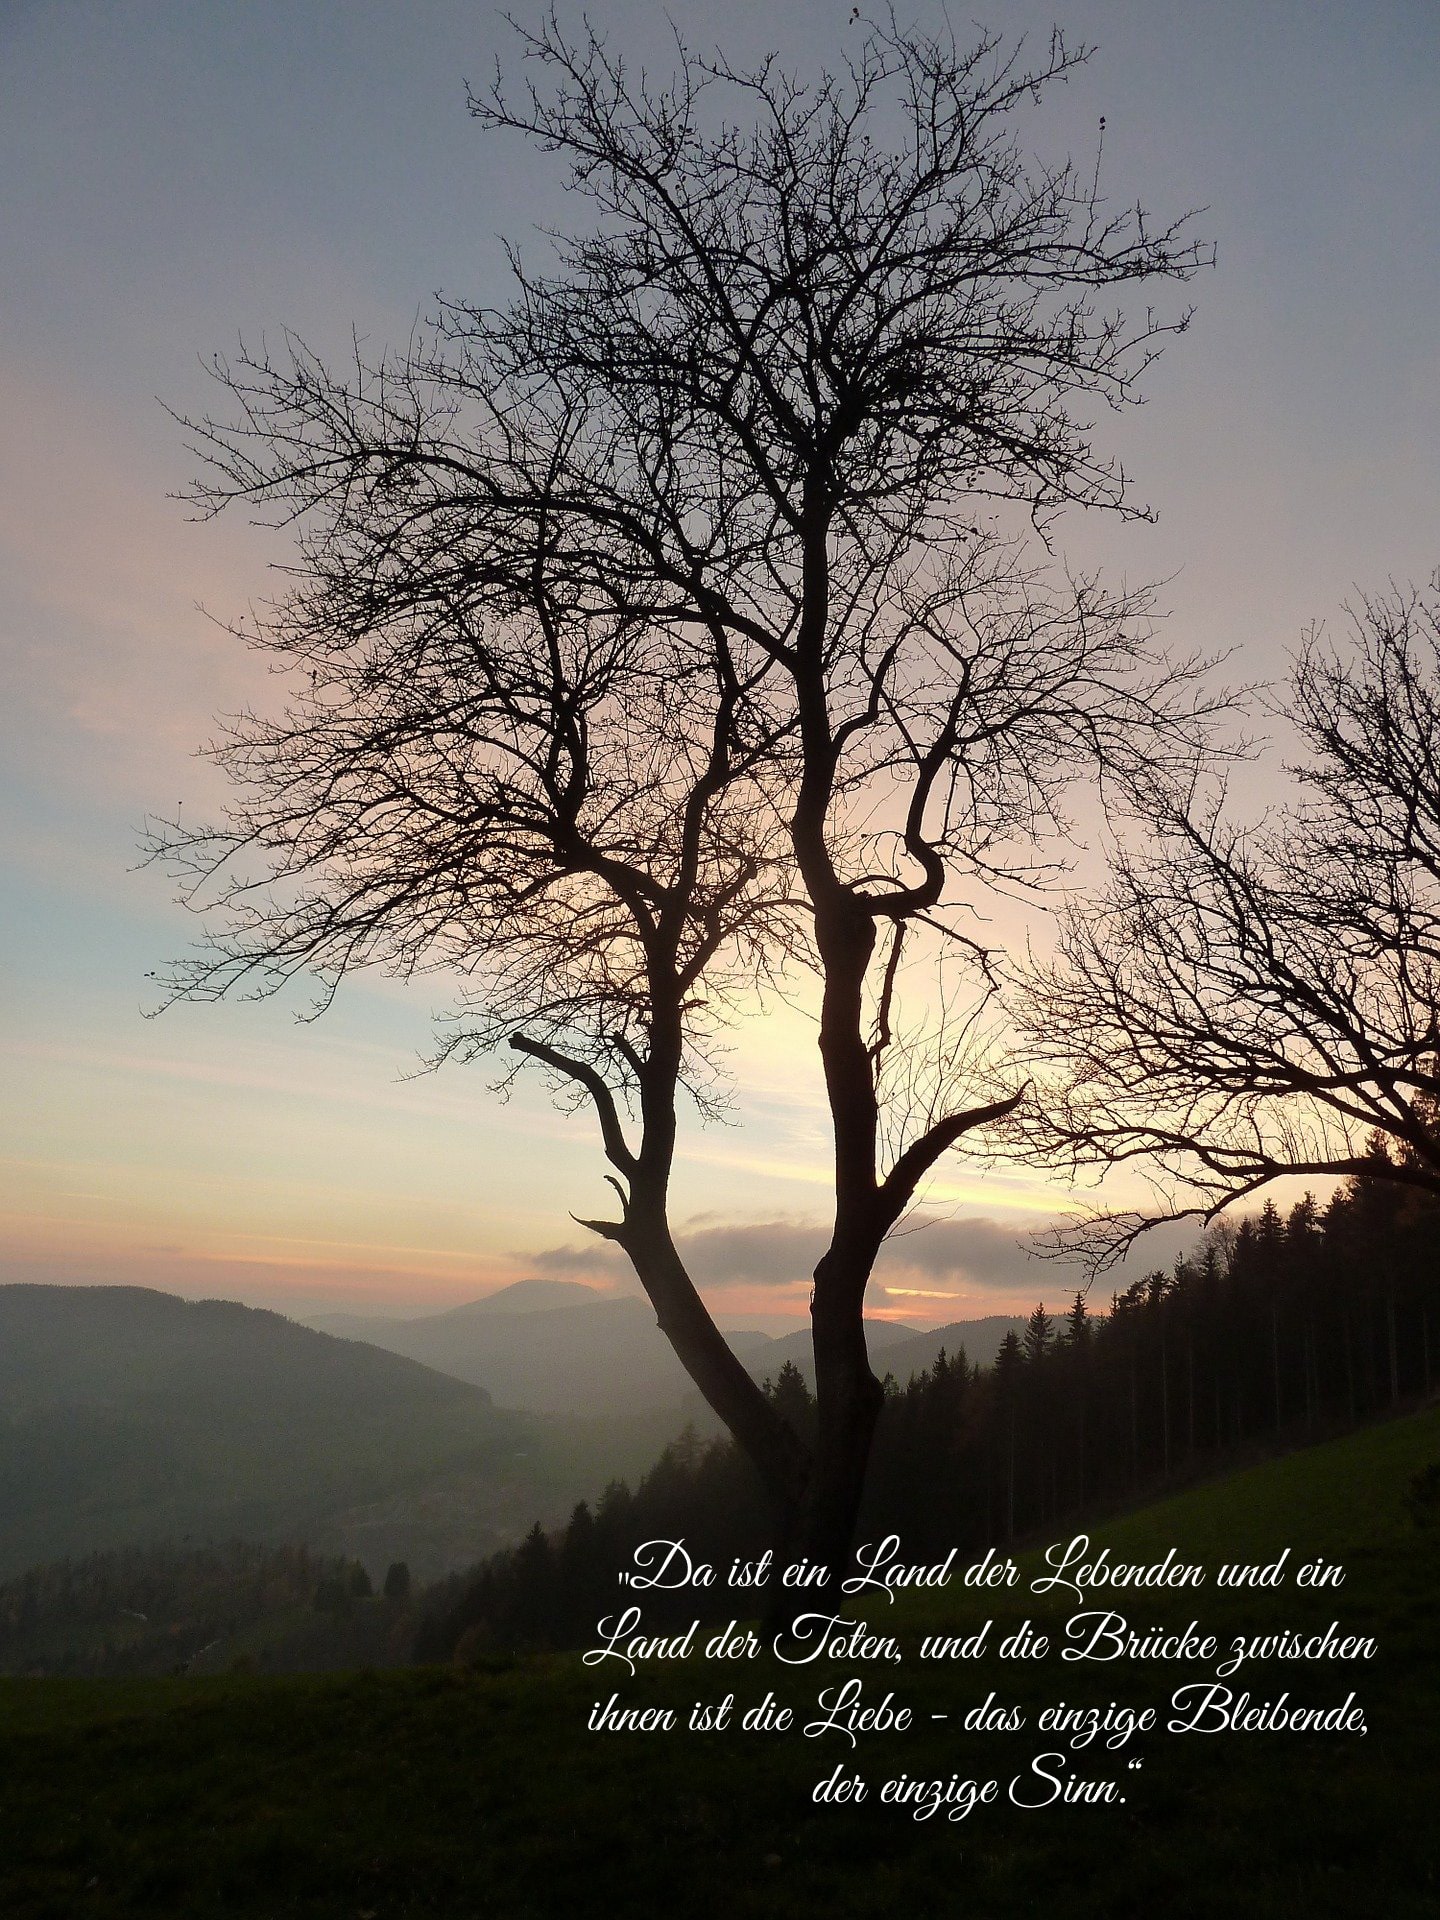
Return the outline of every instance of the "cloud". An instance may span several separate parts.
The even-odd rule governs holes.
[[[1026,1230],[986,1217],[916,1220],[883,1245],[875,1270],[876,1283],[915,1287],[943,1295],[965,1289],[1061,1293],[1078,1281],[1073,1263],[1041,1261],[1032,1250],[1039,1234],[1052,1222],[1039,1218]],[[826,1243],[826,1228],[814,1222],[780,1219],[765,1222],[708,1226],[679,1235],[676,1243],[695,1281],[703,1288],[754,1286],[785,1287],[806,1282]],[[597,1243],[594,1247],[563,1245],[531,1257],[534,1268],[547,1273],[615,1279],[629,1275],[628,1263],[618,1249]]]
[[[697,1284],[720,1287],[745,1284],[784,1285],[807,1280],[826,1245],[826,1233],[820,1226],[778,1219],[767,1223],[707,1227],[679,1237],[678,1245]]]
[[[573,1275],[608,1277],[634,1274],[625,1256],[613,1247],[597,1242],[592,1246],[577,1246],[563,1245],[532,1254],[514,1254],[514,1259],[525,1262],[540,1275],[569,1277]]]
[[[1054,1223],[1040,1219],[1028,1231],[985,1217],[927,1220],[922,1218],[913,1221],[883,1246],[877,1265],[877,1276],[884,1279],[962,1280],[976,1286],[1007,1290],[1036,1284],[1049,1265],[1038,1260],[1034,1250],[1039,1234]]]

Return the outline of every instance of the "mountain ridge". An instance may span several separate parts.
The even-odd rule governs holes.
[[[156,1288],[0,1284],[0,1574],[75,1553],[184,1536],[325,1542],[403,1495],[418,1512],[422,1489],[456,1488],[443,1531],[411,1526],[418,1550],[460,1562],[506,1542],[558,1502],[561,1451],[541,1421],[497,1408],[485,1390],[373,1345],[336,1338],[266,1309],[221,1301],[188,1301]]]
[[[487,1389],[499,1405],[546,1413],[600,1416],[673,1406],[693,1413],[702,1424],[713,1419],[658,1327],[650,1304],[634,1295],[607,1296],[574,1283],[545,1281],[541,1287],[574,1287],[592,1298],[512,1311],[494,1306],[503,1295],[488,1295],[437,1314],[364,1320],[357,1316],[326,1315],[306,1323],[371,1343]],[[893,1372],[900,1383],[932,1364],[942,1345],[952,1354],[963,1344],[971,1362],[989,1365],[1008,1330],[1023,1330],[1024,1317],[989,1316],[925,1331],[905,1322],[867,1318],[864,1326],[876,1372]],[[814,1389],[810,1329],[803,1325],[788,1335],[772,1336],[755,1330],[732,1329],[724,1336],[755,1379],[773,1378],[787,1362],[795,1364]]]

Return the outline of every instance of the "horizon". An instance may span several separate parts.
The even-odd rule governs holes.
[[[521,238],[568,211],[554,171],[468,122],[462,88],[511,46],[496,16],[440,0],[405,9],[164,4],[126,18],[92,7],[15,10],[0,26],[0,154],[11,182],[2,348],[12,427],[0,452],[6,671],[7,1086],[0,1278],[153,1286],[286,1310],[437,1313],[536,1274],[616,1284],[614,1258],[573,1224],[601,1188],[595,1129],[524,1080],[504,1107],[481,1067],[415,1077],[453,982],[353,979],[319,1022],[295,1025],[305,998],[172,1008],[156,1021],[146,975],[183,949],[191,927],[156,872],[135,870],[140,820],[176,807],[204,815],[221,797],[213,771],[193,757],[218,714],[265,695],[264,675],[216,625],[264,594],[289,544],[246,527],[190,525],[172,494],[194,476],[181,434],[153,396],[182,412],[207,404],[199,358],[283,325],[340,352],[352,324],[375,341],[401,340],[434,291],[503,298],[498,232]],[[1153,370],[1146,406],[1112,435],[1158,525],[1063,521],[1066,554],[1135,579],[1162,579],[1174,649],[1235,650],[1237,679],[1272,680],[1311,621],[1336,629],[1350,589],[1430,574],[1440,442],[1434,348],[1409,321],[1440,295],[1440,128],[1432,86],[1440,17],[1399,1],[1368,11],[1219,4],[1195,22],[1128,0],[1064,8],[1067,33],[1099,44],[1093,61],[1034,121],[1041,146],[1089,154],[1105,115],[1105,180],[1169,215],[1200,204],[1220,262],[1191,287],[1198,318]],[[800,988],[734,1029],[737,1128],[684,1125],[675,1216],[720,1321],[802,1325],[830,1176],[810,1003]],[[1018,1240],[1084,1204],[1059,1182],[951,1154],[925,1195],[920,1228],[892,1238],[871,1288],[871,1315],[932,1324],[1021,1312],[1068,1288]],[[686,0],[675,19],[701,45],[716,35],[747,53],[774,37],[802,67],[836,51],[836,10],[811,2],[781,20],[746,5],[723,17]],[[629,0],[606,18],[617,41],[664,60],[663,9]],[[1282,792],[1275,748],[1240,778],[1252,815]],[[1017,0],[990,10],[999,31],[1048,32],[1051,8]],[[1201,1230],[1189,1222],[1158,1260],[1142,1246],[1128,1275],[1168,1261]]]

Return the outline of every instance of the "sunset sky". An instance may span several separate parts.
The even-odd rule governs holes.
[[[235,523],[195,526],[171,497],[195,472],[170,408],[205,408],[204,356],[288,327],[324,353],[405,337],[436,291],[504,298],[499,238],[566,218],[553,161],[480,131],[464,112],[464,81],[484,82],[514,39],[489,5],[267,0],[0,0],[0,737],[3,741],[3,1104],[0,1279],[125,1281],[291,1308],[447,1306],[535,1272],[625,1283],[568,1217],[603,1205],[595,1130],[527,1083],[502,1107],[478,1066],[413,1078],[448,984],[353,979],[318,1023],[296,1024],[304,1000],[174,1008],[156,1020],[148,973],[182,950],[192,930],[163,876],[134,868],[146,813],[207,814],[223,793],[194,753],[219,713],[271,697],[263,672],[216,623],[263,596],[285,540]],[[1169,217],[1196,206],[1219,263],[1195,282],[1196,323],[1153,370],[1143,411],[1099,426],[1159,515],[1158,526],[1070,525],[1066,550],[1137,578],[1163,578],[1175,646],[1235,651],[1236,678],[1278,677],[1303,628],[1361,587],[1429,577],[1440,560],[1440,14],[1433,1],[1078,0],[1067,6],[998,0],[953,16],[1047,37],[1052,20],[1098,49],[1087,71],[1030,123],[1041,151],[1091,153],[1102,113],[1109,189]],[[686,1131],[676,1212],[724,1324],[758,1324],[801,1312],[827,1194],[827,1136],[816,1098],[814,1031],[802,1013],[778,1008],[737,1031],[735,1125]],[[877,1280],[876,1305],[923,1324],[1027,1307],[1059,1284],[1016,1250],[1015,1235],[1067,1203],[1031,1175],[981,1173],[953,1155],[925,1201],[929,1226],[895,1243]],[[688,40],[746,58],[771,42],[805,68],[845,47],[849,5],[669,4]],[[636,57],[666,65],[665,8],[600,0],[590,16]],[[1247,774],[1254,809],[1279,790],[1271,763]],[[919,0],[899,17],[937,25],[939,8]]]

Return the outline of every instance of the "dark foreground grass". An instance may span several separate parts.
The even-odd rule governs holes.
[[[1120,1752],[1066,1752],[1065,1776],[1115,1780],[1121,1801],[1024,1809],[1006,1803],[1007,1784],[1064,1741],[1035,1729],[1035,1714],[1055,1700],[1161,1706],[1195,1668],[1061,1666],[1054,1645],[1042,1661],[920,1662],[922,1633],[968,1631],[992,1616],[991,1647],[1025,1616],[1057,1640],[1074,1607],[1017,1588],[993,1597],[954,1587],[867,1609],[878,1631],[899,1637],[904,1663],[821,1662],[789,1672],[760,1662],[645,1668],[637,1680],[559,1659],[488,1673],[432,1670],[319,1678],[0,1683],[0,1916],[27,1916],[315,1916],[762,1915],[1199,1916],[1427,1916],[1440,1914],[1437,1826],[1437,1530],[1415,1528],[1403,1506],[1410,1475],[1440,1455],[1440,1413],[1433,1411],[1251,1470],[1106,1526],[1101,1537],[1118,1559],[1159,1560],[1170,1545],[1213,1570],[1222,1560],[1333,1557],[1347,1569],[1340,1590],[1096,1596],[1140,1627],[1199,1618],[1223,1635],[1329,1624],[1377,1638],[1380,1658],[1355,1665],[1249,1664],[1225,1683],[1260,1698],[1335,1705],[1353,1689],[1367,1710],[1368,1735],[1139,1735]],[[911,1731],[865,1735],[854,1753],[836,1733],[588,1733],[589,1705],[616,1690],[627,1705],[737,1696],[742,1709],[770,1689],[813,1720],[817,1695],[854,1673],[872,1701],[891,1691],[921,1715]],[[956,1823],[878,1804],[879,1782],[899,1773],[999,1779],[1001,1800]],[[811,1788],[841,1763],[871,1783],[864,1805],[817,1806]],[[1017,1733],[965,1733],[963,1715],[991,1693],[1027,1716]]]

